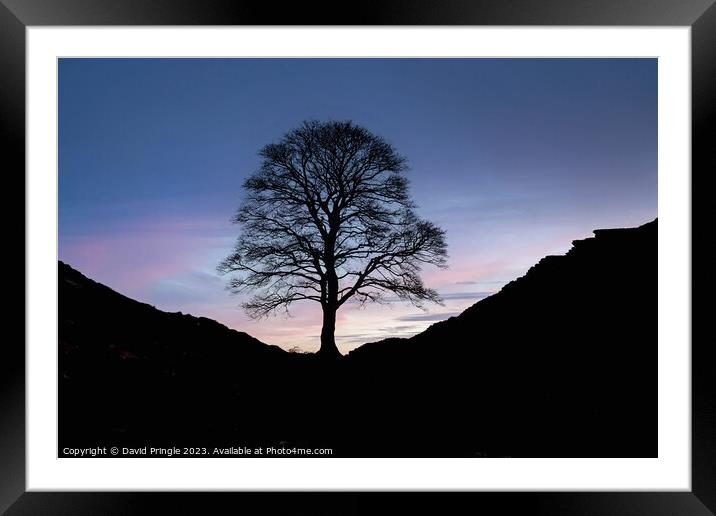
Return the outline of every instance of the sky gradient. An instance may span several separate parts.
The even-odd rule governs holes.
[[[442,319],[454,315],[519,276],[544,255],[566,252],[573,239],[589,237],[595,228],[639,225],[657,217],[657,61],[653,59],[61,59],[59,65],[59,258],[91,278],[160,309],[210,317],[271,344],[313,351],[319,347],[320,305],[310,302],[294,304],[290,316],[251,322],[238,307],[242,299],[229,294],[215,267],[231,250],[239,229],[229,222],[242,198],[241,183],[259,164],[257,151],[306,119],[352,120],[387,139],[409,160],[411,191],[421,215],[447,230],[449,270],[425,269],[424,281],[444,295],[445,305],[421,310],[402,303],[366,307],[346,306],[338,312],[336,340],[341,352],[388,336],[409,336]]]

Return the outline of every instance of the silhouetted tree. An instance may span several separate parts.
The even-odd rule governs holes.
[[[419,306],[424,301],[441,302],[438,293],[424,285],[419,275],[423,263],[446,267],[445,232],[432,223],[418,218],[408,194],[408,182],[402,173],[407,169],[405,159],[385,140],[350,122],[326,122],[310,121],[289,132],[277,143],[269,144],[259,151],[262,166],[243,183],[246,196],[234,219],[242,228],[233,253],[219,265],[222,273],[236,272],[241,274],[230,280],[229,287],[235,293],[254,291],[257,295],[241,306],[254,318],[266,316],[299,300],[320,302],[323,312],[320,353],[329,356],[339,356],[334,337],[337,310],[350,299],[363,303],[383,300],[386,292]]]

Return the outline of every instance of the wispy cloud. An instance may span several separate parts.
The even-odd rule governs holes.
[[[440,295],[444,301],[451,300],[479,300],[491,295],[495,292],[485,291],[478,292],[458,292],[440,293]],[[384,297],[382,301],[386,303],[404,304],[408,302],[395,296]]]
[[[441,297],[445,300],[470,300],[474,299],[477,300],[482,299],[489,296],[495,292],[482,291],[480,292],[467,292],[445,293],[441,293]]]
[[[484,285],[495,285],[503,282],[499,280],[467,280],[465,281],[458,281],[451,283],[451,285],[458,286]]]
[[[398,320],[407,322],[424,321],[432,322],[445,320],[449,318],[454,316],[459,315],[460,312],[442,312],[440,313],[435,313],[421,314],[409,315],[403,316],[398,318]]]

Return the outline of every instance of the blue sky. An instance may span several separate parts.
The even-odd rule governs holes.
[[[639,225],[657,216],[657,61],[653,59],[61,59],[59,79],[59,188],[60,258],[89,276],[125,294],[163,309],[209,316],[270,343],[315,349],[320,328],[320,307],[297,304],[292,318],[257,322],[247,320],[215,271],[216,263],[228,253],[239,229],[228,222],[241,198],[241,181],[258,167],[257,151],[306,119],[350,119],[387,139],[409,160],[411,189],[421,215],[447,229],[451,268],[445,271],[425,270],[426,281],[445,295],[447,303],[426,313],[408,306],[349,308],[339,315],[337,342],[344,352],[363,342],[396,335],[407,336],[444,317],[458,312],[521,274],[544,254],[565,252],[573,239],[589,236],[593,228]]]

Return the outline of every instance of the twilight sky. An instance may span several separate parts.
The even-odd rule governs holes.
[[[160,309],[210,317],[271,344],[313,351],[319,347],[320,306],[310,301],[293,305],[290,316],[251,322],[238,307],[241,299],[229,294],[214,268],[230,251],[239,228],[229,222],[240,202],[242,180],[259,166],[257,151],[306,119],[350,119],[387,139],[409,160],[412,195],[419,205],[418,213],[447,230],[449,270],[425,269],[425,282],[443,294],[445,306],[431,305],[426,312],[399,302],[363,308],[348,305],[339,310],[336,339],[342,351],[389,336],[409,336],[464,309],[523,273],[544,255],[565,253],[573,239],[588,237],[595,228],[639,225],[657,216],[657,59],[61,59],[59,66],[59,258],[91,278]]]

